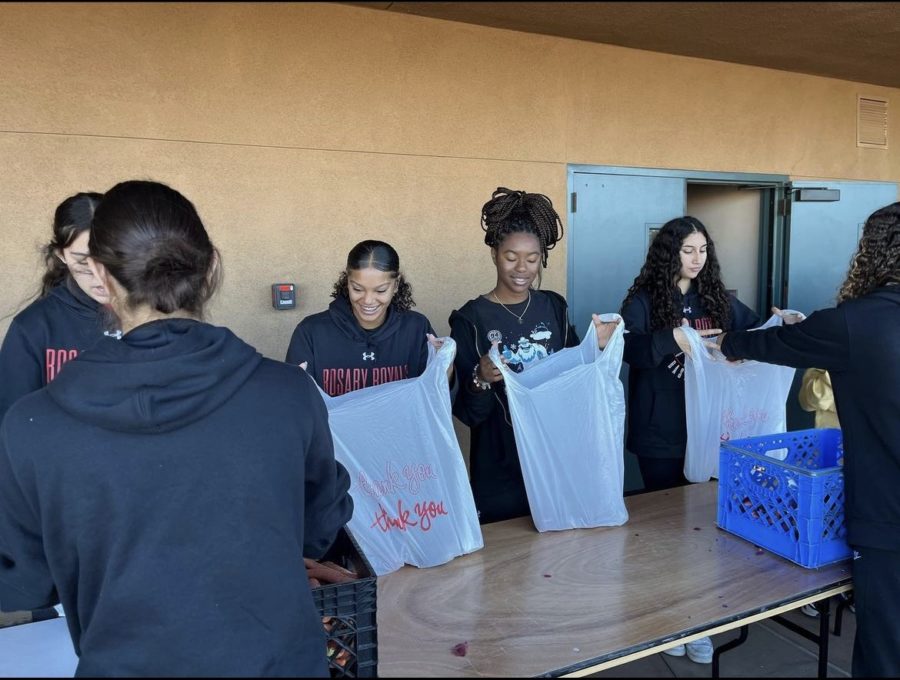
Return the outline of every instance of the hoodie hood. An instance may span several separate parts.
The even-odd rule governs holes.
[[[165,319],[141,325],[118,340],[107,337],[66,366],[66,370],[48,386],[48,394],[62,409],[78,419],[110,430],[135,433],[157,433],[176,430],[204,417],[228,400],[255,371],[262,359],[259,353],[227,329],[188,319]]]
[[[895,304],[900,304],[900,284],[894,284],[892,285],[884,286],[876,289],[869,294],[871,297],[891,302]]]
[[[81,317],[93,319],[102,311],[102,305],[85,293],[71,277],[67,276],[63,282],[51,289],[48,295],[77,313]]]
[[[372,331],[367,333],[360,325],[353,313],[349,300],[343,296],[339,296],[330,303],[328,310],[331,317],[335,324],[346,337],[356,342],[364,343],[368,346],[375,346],[395,335],[400,327],[399,316],[393,306],[389,306],[385,319],[382,325]]]

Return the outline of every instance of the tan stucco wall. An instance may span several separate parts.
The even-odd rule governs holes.
[[[900,181],[898,153],[855,147],[857,93],[888,97],[892,111],[900,110],[900,90],[402,15],[335,4],[30,4],[0,3],[0,292],[0,316],[12,311],[38,285],[38,247],[46,238],[55,204],[78,190],[104,190],[122,179],[149,178],[169,183],[195,202],[225,260],[226,282],[210,313],[213,322],[229,325],[268,356],[282,359],[292,328],[304,315],[324,309],[332,283],[350,247],[362,238],[384,238],[396,246],[422,312],[444,334],[450,310],[493,285],[493,272],[479,225],[480,207],[498,185],[549,194],[565,219],[567,163],[787,174],[792,176]],[[270,309],[268,284],[286,280],[299,284],[298,308],[280,313]],[[565,292],[565,246],[553,250],[543,286]],[[900,118],[892,116],[890,139],[900,139]]]

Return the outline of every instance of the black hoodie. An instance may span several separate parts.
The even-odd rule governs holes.
[[[687,440],[684,383],[684,357],[675,340],[672,329],[651,330],[651,303],[649,294],[641,289],[621,311],[626,330],[624,360],[629,366],[628,423],[627,448],[639,457],[658,458],[684,458]],[[693,285],[684,296],[679,295],[677,303],[693,329],[702,330],[714,328],[713,322],[702,305],[701,299]],[[756,327],[759,323],[758,314],[730,295],[731,321],[728,330],[741,330]]]
[[[46,385],[59,373],[65,363],[98,341],[104,332],[100,305],[85,293],[68,277],[65,282],[53,288],[47,296],[35,301],[14,317],[4,338],[0,355],[0,419],[17,399]]]
[[[428,351],[427,333],[435,334],[426,316],[414,311],[399,311],[390,307],[383,324],[370,332],[362,328],[353,314],[347,298],[340,296],[331,302],[327,310],[304,318],[294,330],[286,355],[286,362],[295,365],[308,361],[306,370],[329,396],[338,396],[353,390],[421,375],[427,365]]]
[[[730,333],[722,340],[722,352],[730,358],[745,358],[799,368],[817,367],[830,372],[844,442],[845,512],[848,528],[848,542],[853,546],[900,551],[900,284],[881,288],[859,298],[846,301],[835,308],[816,311],[801,323],[748,333]]]
[[[141,325],[119,340],[105,339],[79,356],[52,384],[17,401],[0,427],[0,609],[9,610],[40,608],[61,600],[79,661],[78,675],[208,676],[326,675],[325,638],[307,581],[302,557],[321,558],[352,513],[348,474],[335,460],[325,405],[312,380],[300,369],[264,358],[228,330],[188,319],[168,319]]]

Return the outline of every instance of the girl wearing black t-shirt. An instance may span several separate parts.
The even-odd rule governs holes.
[[[497,274],[496,283],[492,290],[469,301],[450,315],[451,337],[458,343],[455,364],[461,385],[454,402],[454,415],[471,428],[470,477],[475,502],[481,523],[488,523],[530,514],[502,376],[488,355],[492,345],[496,345],[502,359],[511,370],[519,372],[552,353],[580,343],[574,328],[568,321],[566,300],[557,293],[533,288],[542,268],[546,266],[548,253],[563,235],[562,221],[545,195],[498,188],[482,209],[482,226]],[[605,346],[617,322],[603,323],[594,315],[600,349]]]

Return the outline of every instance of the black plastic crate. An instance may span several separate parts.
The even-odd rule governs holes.
[[[348,583],[323,585],[312,589],[314,603],[326,626],[326,635],[328,640],[329,668],[332,677],[377,677],[377,636],[376,603],[377,591],[375,574],[356,542],[346,530],[342,528],[335,542],[321,561],[331,561],[358,574],[360,578]],[[330,625],[324,622],[326,618],[331,618]]]

